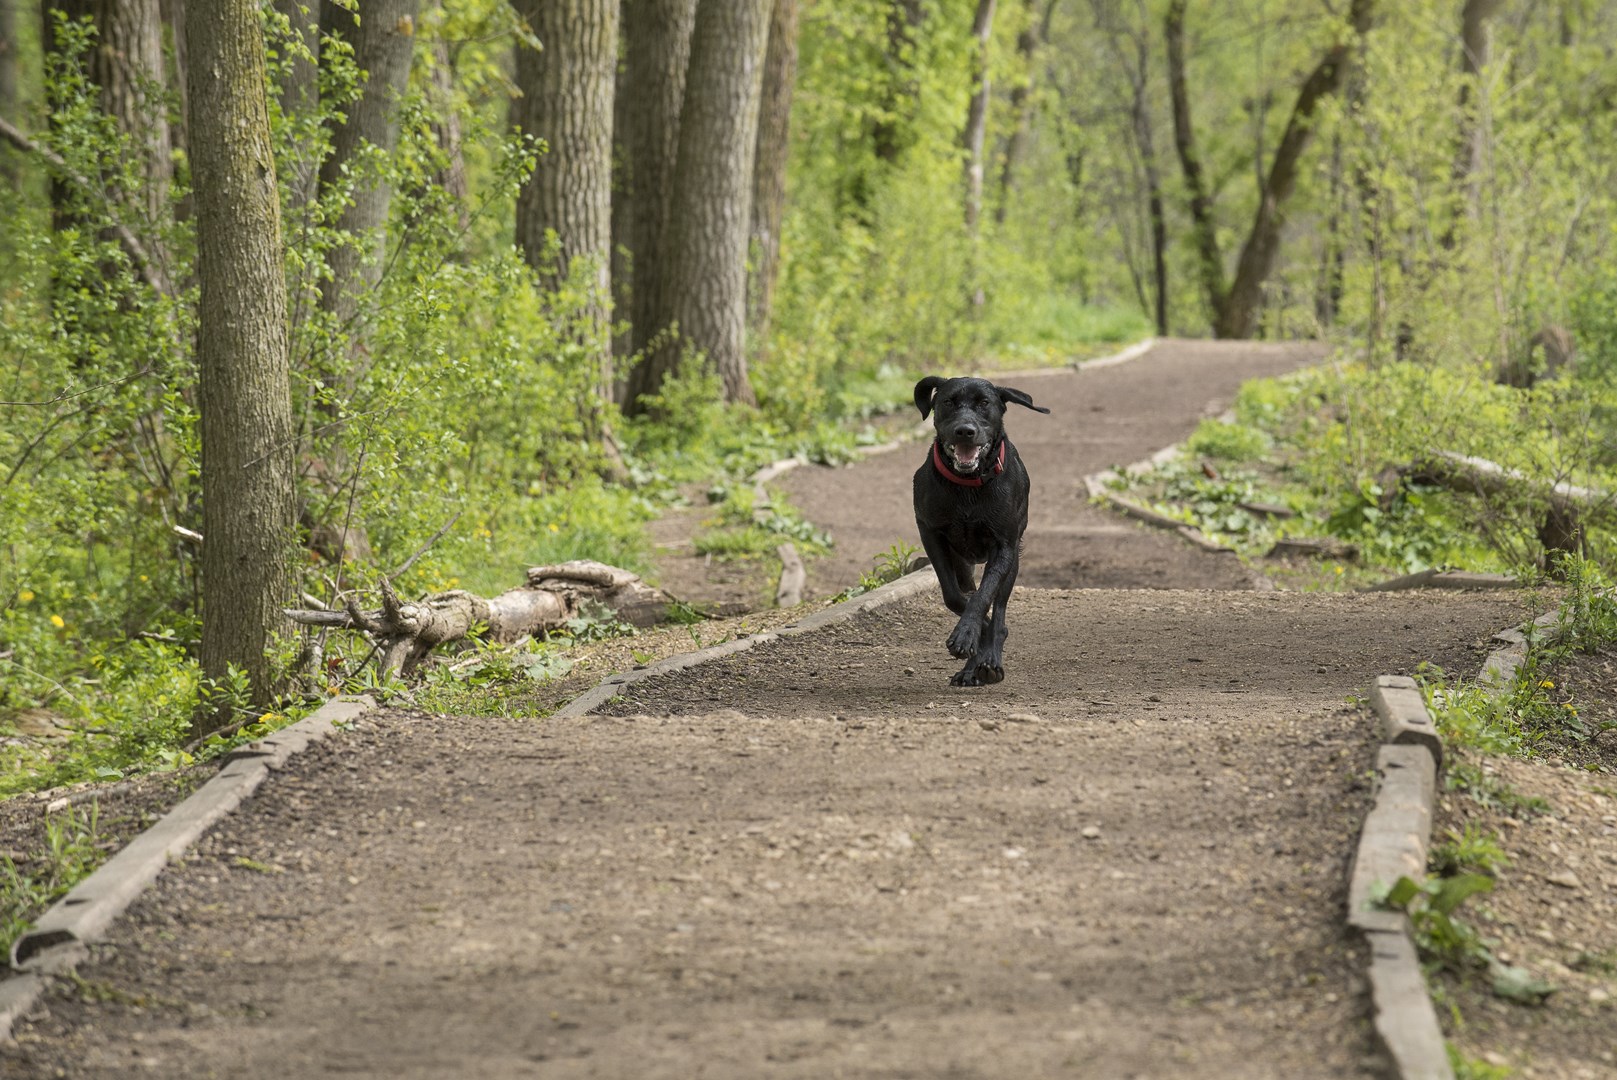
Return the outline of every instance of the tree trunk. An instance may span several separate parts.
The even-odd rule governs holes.
[[[20,68],[17,34],[17,6],[20,0],[0,0],[0,119],[20,122],[19,108]],[[0,149],[0,177],[8,186],[16,187],[20,178],[19,163],[10,151]]]
[[[614,246],[629,251],[630,275],[617,285],[628,297],[626,311],[630,320],[629,354],[640,354],[657,333],[665,236],[679,140],[680,125],[696,0],[624,0],[624,31],[626,56],[619,99],[619,146],[623,166],[618,201],[624,208],[618,220]],[[651,380],[648,357],[628,375],[626,406],[661,380]]]
[[[798,0],[774,0],[769,32],[755,156],[751,221],[751,244],[753,268],[749,283],[750,321],[755,332],[761,335],[767,330],[779,266],[780,232],[785,207],[787,168],[789,153],[789,122],[797,65]]]
[[[694,25],[667,233],[658,328],[677,327],[677,336],[660,343],[644,366],[651,391],[659,387],[686,347],[701,351],[722,379],[726,400],[754,404],[745,355],[746,262],[752,180],[765,47],[772,0],[700,0]]]
[[[1486,130],[1481,113],[1483,106],[1481,82],[1491,56],[1492,31],[1491,22],[1503,5],[1503,0],[1466,0],[1461,15],[1461,61],[1462,77],[1458,98],[1461,127],[1451,173],[1455,192],[1465,192],[1465,213],[1474,219],[1480,217],[1482,196],[1478,176],[1483,166]],[[1457,241],[1458,220],[1452,220],[1445,228],[1439,242],[1443,249],[1452,251]]]
[[[544,139],[550,147],[518,194],[515,225],[517,243],[547,291],[559,288],[576,261],[589,264],[593,293],[582,332],[593,366],[594,401],[580,403],[589,436],[604,448],[613,475],[627,476],[603,409],[615,397],[610,333],[613,106],[618,47],[619,0],[528,0],[519,8],[541,44],[541,50],[519,49],[516,80],[523,95],[516,116],[525,133]],[[559,244],[556,263],[551,263],[545,253],[551,234]]]
[[[390,156],[397,145],[400,124],[397,105],[406,87],[412,54],[414,26],[421,0],[365,0],[363,19],[334,2],[321,5],[321,33],[343,39],[353,47],[355,64],[368,75],[362,93],[342,111],[347,115],[331,130],[332,150],[320,168],[319,183],[322,194],[347,183],[358,153],[366,146],[373,146]],[[361,298],[373,291],[381,279],[384,232],[393,193],[391,186],[379,178],[365,176],[352,186],[351,201],[337,218],[336,227],[354,239],[333,248],[327,257],[332,278],[323,284],[319,308],[330,315],[349,341],[348,360],[343,370],[332,374],[332,385],[346,398],[362,376],[358,360],[365,334],[358,322]]]
[[[1175,145],[1187,191],[1199,275],[1206,304],[1216,322],[1225,305],[1226,289],[1223,260],[1218,244],[1211,200],[1206,187],[1192,122],[1186,78],[1184,19],[1187,0],[1171,0],[1164,23],[1170,97],[1173,117]]]
[[[1275,153],[1254,220],[1238,264],[1236,275],[1215,323],[1215,335],[1221,338],[1248,338],[1253,333],[1262,299],[1262,291],[1277,255],[1286,205],[1295,187],[1301,156],[1313,135],[1313,116],[1320,102],[1340,89],[1352,60],[1352,51],[1370,28],[1375,0],[1352,0],[1351,18],[1355,39],[1334,44],[1304,82]]]
[[[276,674],[267,655],[274,636],[287,623],[281,609],[291,592],[290,561],[294,540],[293,447],[285,294],[275,162],[269,138],[264,44],[256,0],[211,0],[188,4],[186,24],[194,144],[191,155],[196,194],[198,266],[200,285],[198,351],[205,542],[202,553],[204,620],[200,657],[205,678],[223,682],[233,666],[249,676],[254,706],[265,707],[274,695]],[[202,725],[220,726],[228,717],[202,716]]]
[[[890,0],[886,17],[888,45],[887,60],[891,73],[885,87],[885,101],[872,131],[874,153],[878,160],[890,165],[896,162],[907,141],[907,128],[912,121],[913,105],[919,91],[912,74],[915,67],[914,53],[918,31],[926,16],[927,8],[922,0]]]
[[[1155,147],[1147,94],[1146,41],[1142,36],[1140,50],[1140,76],[1134,89],[1133,110],[1133,126],[1140,151],[1147,190],[1148,217],[1150,221],[1154,296],[1154,322],[1159,336],[1168,335],[1168,290],[1167,237],[1165,202]]]
[[[320,20],[323,0],[273,0],[274,10],[288,20],[291,36],[279,47],[287,53],[288,61],[281,74],[276,96],[284,116],[308,116],[319,107]],[[292,191],[288,209],[293,220],[286,226],[295,232],[308,226],[318,188],[321,150],[308,139],[301,139],[294,145],[293,152],[283,159],[289,167],[281,181]],[[294,294],[293,324],[300,327],[306,320],[305,289],[299,288]]]
[[[568,563],[529,568],[525,585],[488,599],[459,589],[440,593],[418,602],[402,602],[386,577],[382,582],[382,609],[363,612],[353,600],[344,611],[288,609],[283,614],[302,626],[364,631],[377,646],[379,671],[409,675],[434,646],[471,636],[479,626],[486,640],[508,643],[561,628],[590,603],[607,607],[621,620],[644,628],[664,620],[673,598],[643,582],[632,572],[592,561],[578,560]]]
[[[591,260],[595,286],[604,300],[609,284],[613,96],[618,43],[618,0],[527,0],[518,7],[541,44],[541,49],[518,49],[517,81],[522,97],[516,109],[516,120],[525,133],[545,140],[549,148],[519,194],[516,210],[516,240],[548,290],[558,286],[575,259]],[[554,232],[560,244],[560,262],[551,268],[543,261],[547,232]]]
[[[962,138],[965,155],[965,217],[968,234],[975,240],[978,234],[982,207],[984,170],[983,157],[987,114],[991,85],[989,65],[989,50],[996,0],[978,0],[973,23],[972,35],[975,42],[971,78],[973,88]],[[981,305],[980,294],[975,303]]]
[[[1024,155],[1034,112],[1033,90],[1036,82],[1036,63],[1039,52],[1048,40],[1050,27],[1058,0],[1047,0],[1042,17],[1034,18],[1036,0],[1026,0],[1027,23],[1018,35],[1017,50],[1023,65],[1022,77],[1012,89],[1009,98],[1013,119],[1012,131],[1006,141],[1000,173],[1000,198],[996,211],[996,223],[1003,225],[1007,217],[1015,172]]]
[[[456,205],[460,228],[465,229],[469,219],[469,191],[464,154],[461,115],[454,98],[454,58],[447,41],[440,37],[432,45],[431,98],[433,117],[431,125],[435,140],[443,156],[443,164],[434,175],[434,181]]]

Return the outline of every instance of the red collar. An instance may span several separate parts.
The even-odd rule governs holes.
[[[931,458],[935,469],[946,479],[958,485],[970,487],[982,487],[986,480],[983,475],[963,476],[953,471],[948,465],[942,453],[940,441],[934,440]],[[1001,438],[998,443],[998,451],[989,477],[1000,475],[1004,470],[1006,447],[1005,439]]]

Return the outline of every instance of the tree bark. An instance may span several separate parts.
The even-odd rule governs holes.
[[[519,49],[516,79],[523,95],[516,119],[525,132],[544,139],[550,147],[518,194],[515,225],[517,242],[546,291],[558,289],[576,261],[589,264],[593,292],[581,333],[593,364],[594,401],[580,404],[590,437],[602,445],[614,475],[627,476],[603,410],[615,395],[610,333],[613,106],[617,62],[619,0],[528,0],[519,8],[541,45],[541,50]],[[551,234],[560,244],[554,264],[545,255]]]
[[[617,283],[621,297],[626,290],[630,333],[627,352],[637,355],[647,348],[657,330],[666,227],[674,175],[696,0],[624,0],[623,19],[626,56],[617,110],[622,173],[617,202],[623,208],[615,222],[615,246],[628,250],[630,269],[627,279]],[[629,406],[658,381],[650,380],[649,358],[629,374],[625,398]]]
[[[1168,335],[1168,293],[1167,232],[1164,195],[1156,152],[1147,94],[1146,40],[1142,37],[1140,48],[1140,78],[1134,88],[1132,118],[1136,140],[1139,146],[1147,189],[1147,205],[1151,234],[1152,262],[1154,295],[1153,314],[1158,336]]]
[[[518,50],[517,82],[522,94],[515,119],[526,133],[544,139],[549,148],[519,194],[516,210],[516,240],[548,290],[558,286],[575,259],[591,260],[595,287],[603,299],[608,295],[610,264],[611,165],[614,83],[618,46],[618,0],[527,0],[518,7],[542,48]],[[560,262],[553,267],[545,264],[544,254],[548,232],[554,232],[560,244]]]
[[[17,5],[20,0],[0,0],[0,120],[19,120],[20,61],[17,45]],[[8,186],[16,187],[20,178],[18,163],[11,153],[0,149],[0,177]]]
[[[969,100],[967,117],[962,137],[965,154],[965,219],[968,234],[975,240],[978,234],[982,207],[984,170],[983,158],[987,113],[991,87],[989,64],[989,50],[996,0],[978,0],[972,28],[975,50],[972,59],[972,94]],[[981,306],[980,294],[974,302]]]
[[[1462,77],[1458,98],[1459,113],[1462,125],[1451,172],[1455,191],[1465,191],[1465,212],[1473,218],[1480,217],[1482,196],[1478,178],[1483,166],[1486,130],[1481,113],[1483,101],[1480,84],[1491,57],[1492,31],[1491,22],[1503,6],[1503,0],[1466,0],[1461,15],[1461,65]],[[1445,250],[1455,247],[1457,222],[1450,221],[1439,241]]]
[[[749,310],[751,327],[760,334],[767,330],[779,267],[780,231],[784,214],[789,153],[789,122],[797,65],[798,0],[774,0],[764,67],[763,90],[755,154],[751,222],[752,271],[749,283]]]
[[[1214,326],[1219,338],[1247,338],[1253,334],[1265,284],[1278,252],[1286,205],[1295,187],[1302,154],[1313,137],[1313,116],[1320,102],[1340,89],[1352,60],[1353,49],[1371,27],[1375,0],[1353,0],[1350,16],[1354,38],[1333,44],[1304,82],[1275,152],[1254,221],[1238,262],[1236,274]]]
[[[346,115],[331,131],[332,150],[320,168],[319,183],[322,194],[345,184],[361,149],[372,145],[390,156],[397,146],[400,124],[397,106],[407,84],[413,45],[414,26],[421,0],[365,0],[363,19],[334,2],[321,5],[321,33],[344,39],[353,48],[355,64],[368,75],[361,94],[343,110]],[[381,278],[384,231],[394,191],[382,178],[363,177],[352,189],[349,203],[337,218],[336,227],[354,240],[334,247],[327,256],[332,278],[323,284],[319,308],[330,315],[349,341],[348,360],[344,370],[333,374],[332,385],[347,397],[358,383],[365,328],[358,323],[362,298],[374,290]]]
[[[432,45],[431,87],[433,112],[432,129],[435,140],[443,156],[443,164],[434,175],[434,181],[456,205],[460,227],[464,229],[468,223],[470,197],[464,155],[464,139],[460,112],[454,98],[454,57],[447,41],[440,37]]]
[[[1186,75],[1184,18],[1187,0],[1172,0],[1167,11],[1164,27],[1175,146],[1186,187],[1199,275],[1206,304],[1216,322],[1225,305],[1226,287],[1222,254],[1219,249],[1210,196],[1207,190],[1191,117]]]
[[[677,336],[660,343],[643,366],[651,390],[659,387],[686,347],[698,349],[721,378],[727,401],[755,404],[745,357],[746,260],[753,161],[771,0],[700,0],[694,26],[668,225],[658,328],[677,327]]]
[[[276,674],[267,655],[275,634],[287,624],[281,610],[291,591],[290,562],[294,539],[293,448],[284,274],[282,260],[279,198],[269,134],[264,45],[256,0],[214,0],[187,5],[186,20],[194,144],[191,157],[196,192],[198,267],[200,286],[198,349],[205,543],[202,554],[204,620],[201,648],[203,674],[222,682],[232,667],[247,673],[255,706],[267,706],[276,689]],[[201,725],[221,726],[229,717],[202,716]]]
[[[912,75],[915,64],[914,53],[918,31],[925,19],[927,9],[922,0],[890,0],[886,17],[888,45],[887,50],[888,65],[892,72],[885,86],[884,104],[872,131],[874,153],[878,160],[890,165],[896,162],[907,143],[907,128],[912,120],[913,104],[919,90]]]

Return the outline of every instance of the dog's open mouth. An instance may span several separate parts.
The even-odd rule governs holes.
[[[977,471],[981,463],[986,447],[973,443],[953,443],[946,447],[952,465],[958,473],[972,473]]]

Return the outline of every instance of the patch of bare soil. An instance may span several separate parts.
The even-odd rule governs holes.
[[[1494,997],[1483,974],[1442,977],[1439,990],[1455,1009],[1447,1016],[1450,1038],[1469,1055],[1516,1071],[1512,1075],[1539,1080],[1589,1080],[1617,1076],[1617,1043],[1611,1035],[1617,1019],[1617,763],[1617,731],[1607,731],[1582,741],[1562,736],[1543,740],[1535,759],[1491,759],[1475,762],[1517,798],[1505,806],[1486,807],[1462,793],[1449,793],[1441,800],[1436,840],[1467,830],[1497,837],[1510,860],[1491,893],[1472,899],[1463,910],[1503,961],[1523,967],[1558,988],[1541,1007],[1528,1007]],[[1593,730],[1617,720],[1617,649],[1572,658],[1550,676],[1562,698],[1575,702]],[[1524,812],[1520,801],[1537,799],[1549,807],[1544,813]]]
[[[1012,600],[1007,682],[990,690],[951,690],[942,644],[952,619],[930,595],[633,688],[615,716],[531,722],[384,712],[297,758],[144,897],[0,1059],[0,1076],[284,1077],[289,1075],[553,1077],[1095,1076],[1272,1078],[1377,1076],[1356,943],[1341,929],[1347,864],[1369,794],[1372,724],[1344,702],[1378,672],[1473,663],[1491,631],[1520,618],[1521,597],[1412,594],[1343,597],[1197,592],[1022,591]]]

